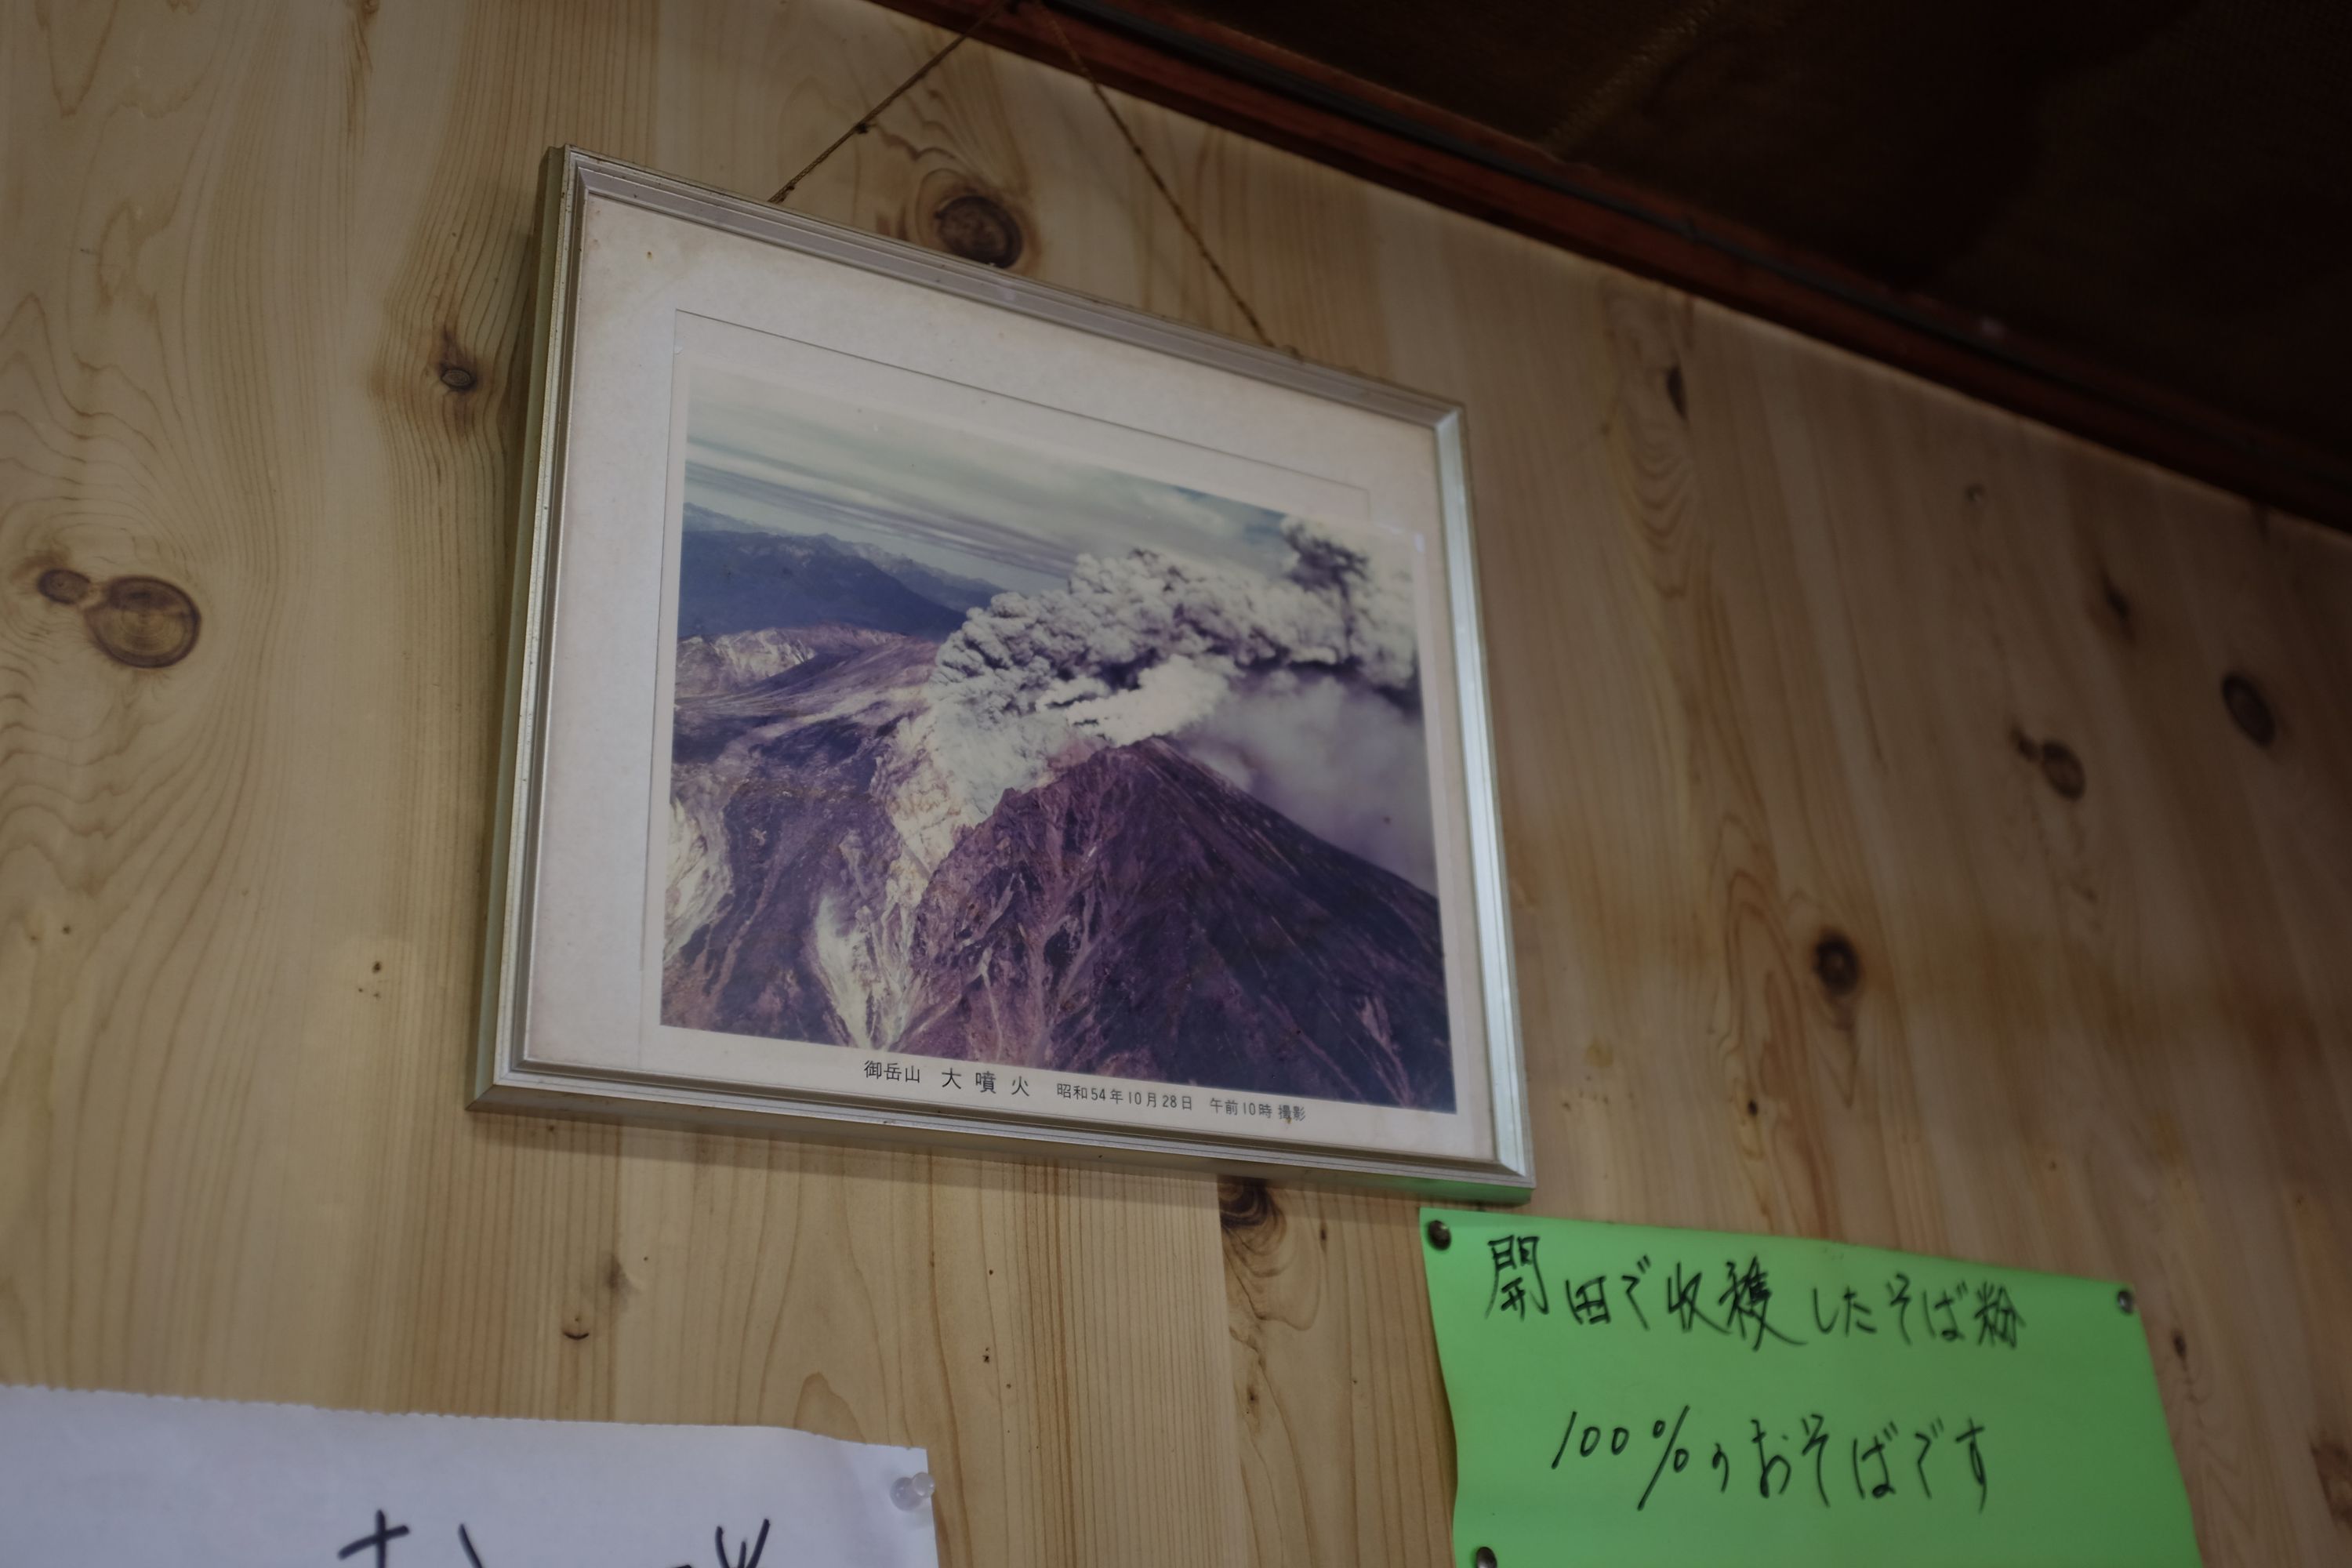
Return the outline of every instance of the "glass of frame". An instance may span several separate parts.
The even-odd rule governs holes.
[[[1282,1174],[1322,1173],[1499,1198],[1532,1185],[1458,407],[765,205],[560,148],[546,161],[536,342],[476,1104],[766,1126],[800,1134],[898,1137]]]

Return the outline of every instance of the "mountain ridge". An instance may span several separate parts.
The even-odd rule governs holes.
[[[901,1050],[1214,1088],[1434,1109],[1454,1103],[1436,900],[1396,876],[1319,839],[1162,740],[1103,749],[1037,789],[1008,794],[939,867],[916,913],[909,959],[924,973]]]
[[[677,637],[711,639],[735,634],[831,622],[902,635],[943,638],[961,625],[966,613],[1003,591],[978,579],[961,578],[874,546],[846,542],[832,535],[753,528],[689,502],[685,508],[678,576]]]

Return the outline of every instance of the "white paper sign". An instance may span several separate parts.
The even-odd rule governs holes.
[[[845,1564],[936,1568],[935,1526],[928,1492],[924,1450],[854,1443],[780,1428],[635,1426],[341,1412],[299,1407],[0,1386],[0,1564],[169,1564],[184,1568],[794,1568]]]

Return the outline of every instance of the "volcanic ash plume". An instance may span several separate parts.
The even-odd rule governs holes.
[[[940,765],[928,780],[902,779],[929,805],[929,860],[950,846],[943,816],[961,827],[986,817],[1005,791],[1032,789],[1098,748],[1169,736],[1230,779],[1328,838],[1426,886],[1427,784],[1422,744],[1410,578],[1404,567],[1297,518],[1282,525],[1292,556],[1280,578],[1145,549],[1114,560],[1082,555],[1066,588],[1001,596],[971,615],[940,648],[917,743]],[[1368,768],[1411,822],[1362,822]]]

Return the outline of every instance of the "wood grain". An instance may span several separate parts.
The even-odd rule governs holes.
[[[465,1114],[492,779],[536,161],[561,141],[761,194],[920,60],[938,35],[858,2],[189,7],[127,1],[0,10],[5,126],[0,274],[0,1378],[357,1405],[646,1420],[780,1422],[931,1448],[949,1563],[1428,1563],[1444,1554],[1453,1460],[1407,1201],[1363,1194]],[[1469,424],[1545,1213],[1814,1234],[2135,1279],[2209,1563],[2327,1562],[2352,1552],[2352,543],[1718,310],[1144,106],[1130,116],[1276,336],[1312,356],[1461,398]],[[1076,81],[976,47],[961,52],[795,197],[816,214],[924,239],[950,195],[988,195],[1023,227],[1018,270],[1230,331],[1242,326]],[[201,618],[186,657],[150,668],[113,657],[58,573],[171,584]]]

